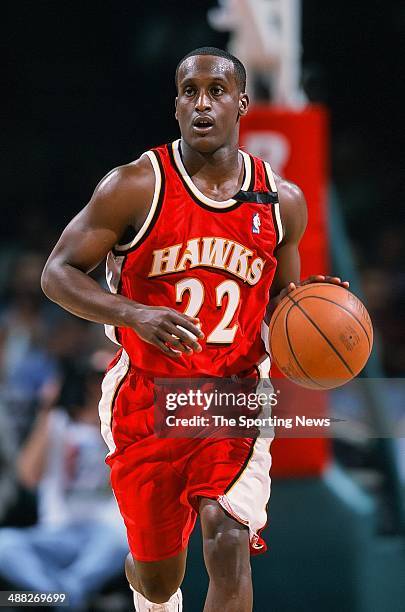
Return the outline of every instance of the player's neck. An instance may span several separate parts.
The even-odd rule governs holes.
[[[233,144],[222,147],[213,153],[201,153],[192,148],[181,138],[181,152],[183,163],[189,175],[194,178],[206,181],[214,187],[228,181],[233,179],[237,180],[241,172],[242,160],[240,159],[238,146],[237,142]]]

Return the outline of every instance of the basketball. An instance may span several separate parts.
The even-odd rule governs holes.
[[[325,283],[312,283],[297,288],[284,297],[274,312],[270,322],[270,335],[269,339],[272,358],[285,376],[298,385],[314,389],[331,389],[342,385],[354,378],[364,367],[371,352],[373,341],[373,329],[370,317],[363,303],[352,293],[342,286]]]

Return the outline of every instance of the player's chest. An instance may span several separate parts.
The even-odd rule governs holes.
[[[147,272],[148,278],[161,278],[165,276],[182,273],[203,268],[215,271],[223,271],[251,285],[257,284],[263,273],[264,268],[273,263],[273,253],[276,243],[276,237],[269,207],[253,205],[245,205],[233,211],[218,213],[207,213],[203,210],[189,210],[189,214],[175,208],[170,217],[161,218],[148,242],[142,250],[142,270]]]
[[[216,253],[215,260],[222,254],[227,260],[234,253],[245,251],[263,255],[271,255],[276,245],[276,238],[271,207],[266,205],[244,204],[233,210],[215,211],[209,211],[195,204],[187,207],[181,206],[171,207],[170,215],[161,216],[153,234],[153,250],[174,248],[180,252],[184,249],[189,249],[197,265],[197,260],[206,260],[210,252]]]

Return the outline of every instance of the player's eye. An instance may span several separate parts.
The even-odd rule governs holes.
[[[184,95],[188,96],[192,96],[194,93],[194,88],[190,86],[189,86],[184,89]]]
[[[211,89],[211,91],[212,95],[216,96],[220,96],[223,92],[224,91],[222,87],[218,86],[213,86]]]

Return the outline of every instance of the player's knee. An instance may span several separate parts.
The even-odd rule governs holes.
[[[178,589],[180,585],[176,583],[169,584],[166,580],[157,581],[159,580],[152,581],[146,580],[142,580],[142,585],[143,595],[151,602],[159,604],[167,602],[171,597]]]
[[[238,580],[240,574],[250,570],[249,558],[248,531],[237,529],[223,531],[219,530],[215,535],[215,537],[205,542],[205,556],[207,563],[207,569],[211,577],[217,580],[222,578],[229,581],[233,580]]]
[[[158,568],[153,574],[139,575],[142,592],[147,599],[155,603],[162,603],[167,602],[170,598],[178,589],[182,583],[183,573],[175,570],[176,568],[169,570],[164,566]]]
[[[133,588],[141,593],[150,601],[154,603],[166,603],[181,585],[184,575],[184,570],[179,566],[172,567],[162,566],[160,569],[156,564],[154,567],[150,566],[142,571],[141,567],[135,568],[132,554],[128,554],[125,564],[127,578]]]

